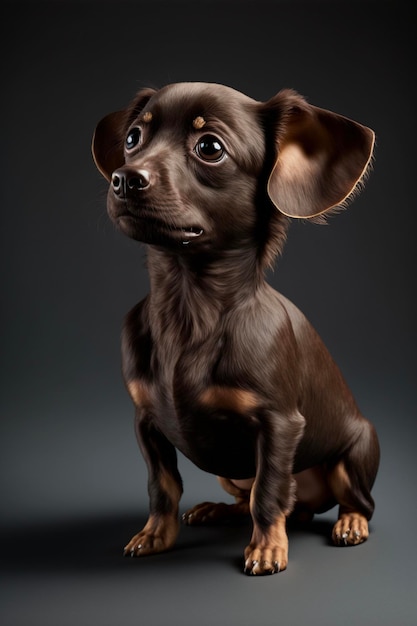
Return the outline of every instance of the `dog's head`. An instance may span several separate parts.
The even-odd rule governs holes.
[[[374,134],[370,129],[339,115],[313,106],[292,90],[284,90],[265,103],[258,102],[230,88],[221,85],[200,83],[177,83],[159,90],[143,89],[125,110],[108,115],[97,126],[93,141],[93,154],[97,167],[110,183],[108,195],[108,211],[111,218],[125,234],[140,241],[181,251],[192,252],[257,246],[266,249],[278,232],[277,223],[286,221],[284,216],[295,218],[316,218],[345,204],[363,178],[372,156]]]

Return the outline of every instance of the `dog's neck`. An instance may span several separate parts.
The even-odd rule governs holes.
[[[148,255],[149,260],[151,321],[155,334],[186,337],[188,341],[202,341],[211,334],[225,314],[249,301],[264,283],[264,274],[258,261],[256,250],[249,248],[242,254],[242,250],[229,250],[221,254],[211,255],[176,254],[162,249],[149,246]]]

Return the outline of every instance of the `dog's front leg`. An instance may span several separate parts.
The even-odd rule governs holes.
[[[295,498],[295,482],[292,476],[292,470],[295,451],[304,429],[304,419],[298,411],[289,416],[271,412],[266,412],[261,418],[261,426],[257,443],[257,465],[256,478],[252,488],[250,500],[250,510],[253,522],[253,531],[250,543],[245,550],[245,573],[253,575],[273,574],[286,569],[288,561],[288,539],[286,531],[286,519],[293,507]]]
[[[156,429],[152,422],[152,418],[138,408],[136,418],[136,431],[137,439],[148,468],[148,489],[150,501],[150,511],[148,521],[142,530],[131,539],[124,549],[124,554],[134,557],[149,555],[165,551],[171,548],[175,542],[179,530],[178,507],[180,498],[182,494],[182,482],[177,467],[177,457],[175,448],[169,442],[161,432]]]

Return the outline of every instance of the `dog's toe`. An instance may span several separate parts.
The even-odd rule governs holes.
[[[173,546],[179,530],[179,524],[176,516],[167,516],[158,520],[151,516],[146,525],[140,532],[133,536],[129,543],[124,547],[123,556],[138,557],[159,553],[169,549]]]
[[[251,576],[264,575],[271,575],[285,570],[287,566],[288,558],[286,549],[282,548],[278,546],[252,549],[249,545],[245,553],[245,558],[244,573]]]
[[[259,575],[271,575],[280,572],[282,568],[280,562],[276,561],[270,562],[272,561],[264,560],[261,563],[257,560],[247,559],[245,563],[244,569],[244,573],[248,575],[254,576]]]

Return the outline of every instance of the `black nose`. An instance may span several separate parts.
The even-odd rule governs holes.
[[[150,186],[150,173],[145,169],[138,170],[127,168],[120,168],[113,173],[111,182],[113,190],[116,195],[125,195],[130,190],[143,190]]]

